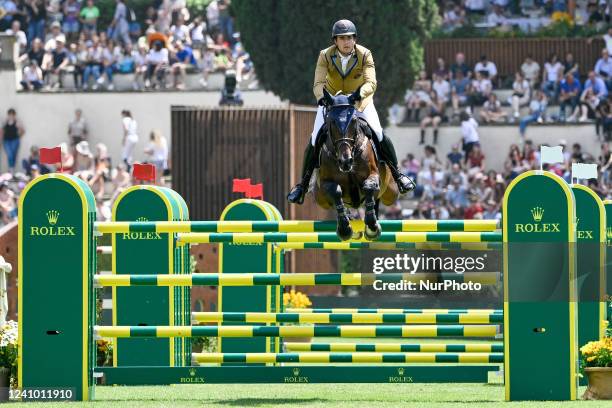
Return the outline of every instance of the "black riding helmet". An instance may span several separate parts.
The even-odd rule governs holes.
[[[334,23],[332,30],[332,38],[342,35],[357,35],[357,31],[356,27],[352,21],[346,19],[342,19]]]

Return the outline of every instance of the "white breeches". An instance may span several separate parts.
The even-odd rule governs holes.
[[[374,131],[379,141],[382,141],[383,137],[383,130],[376,110],[373,103],[369,103],[366,107],[363,112],[360,113]],[[313,131],[311,135],[311,143],[313,147],[315,144],[317,135],[320,129],[324,124],[324,120],[323,107],[319,105],[317,112],[316,118],[315,119]]]

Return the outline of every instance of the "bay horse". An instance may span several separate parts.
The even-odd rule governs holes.
[[[314,188],[315,199],[318,205],[325,209],[335,208],[337,213],[337,235],[343,240],[347,240],[354,236],[345,205],[357,210],[362,204],[365,208],[365,239],[376,240],[382,232],[378,219],[378,213],[380,200],[386,205],[391,205],[399,198],[399,190],[386,163],[378,160],[372,144],[377,137],[369,129],[367,123],[360,117],[354,106],[355,101],[359,98],[359,89],[352,94],[331,96],[324,88],[324,96],[327,107],[324,124],[326,135],[320,134],[319,138],[326,137],[323,141],[318,140],[322,145],[320,156],[320,165]],[[366,132],[372,134],[371,138],[367,137]]]

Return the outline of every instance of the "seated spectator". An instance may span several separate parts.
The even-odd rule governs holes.
[[[612,139],[612,94],[608,94],[608,96],[605,100],[601,101],[598,106],[599,120],[596,126],[597,136],[600,132],[600,126],[602,126],[605,137],[608,141]]]
[[[443,21],[442,25],[445,31],[452,31],[457,28],[462,26],[465,21],[465,11],[461,8],[460,4],[456,4],[451,1],[447,2],[445,11],[443,15]]]
[[[120,163],[111,174],[112,182],[112,188],[113,194],[111,198],[111,202],[114,202],[119,195],[126,189],[131,186],[131,176],[127,169],[127,165],[124,163]]]
[[[560,99],[559,120],[564,123],[566,117],[566,107],[570,106],[572,114],[576,109],[579,103],[582,88],[579,80],[575,79],[574,75],[569,72],[561,82],[559,101]]]
[[[82,8],[79,14],[80,18],[79,20],[81,24],[83,29],[88,37],[92,34],[97,33],[97,21],[100,16],[100,12],[98,8],[95,4],[93,0],[87,0],[86,7]]]
[[[539,161],[539,151],[535,151],[532,140],[529,139],[524,141],[522,156],[524,161],[526,162],[529,167],[528,169],[535,169]]]
[[[23,72],[23,77],[20,83],[25,91],[39,90],[44,86],[43,79],[43,74],[41,69],[37,64],[36,60],[30,60],[27,66],[24,67]]]
[[[602,56],[596,63],[594,70],[604,81],[608,90],[608,91],[612,90],[612,60],[608,54],[608,50],[604,48],[601,53]]]
[[[69,122],[67,131],[70,142],[70,146],[74,148],[81,142],[87,140],[89,130],[87,122],[83,116],[81,109],[75,109],[75,116],[73,120]]]
[[[232,68],[232,64],[228,56],[228,51],[226,48],[222,48],[215,52],[215,56],[213,61],[214,71],[224,71]]]
[[[485,167],[485,156],[481,149],[480,144],[474,144],[472,148],[466,158],[466,166],[468,170],[468,176],[471,177],[480,172],[484,171]]]
[[[491,13],[487,17],[487,22],[489,26],[494,27],[498,27],[504,29],[509,28],[507,18],[504,16],[502,8],[498,5],[493,5]]]
[[[25,32],[21,30],[21,24],[19,20],[14,20],[11,24],[11,28],[5,31],[5,34],[10,35],[15,35],[15,44],[19,46],[18,53],[19,56],[23,55],[27,49],[28,41]]]
[[[102,199],[105,192],[105,183],[111,181],[111,162],[106,145],[99,143],[96,146],[96,152],[94,156],[94,166],[93,177],[91,177],[88,183],[94,193],[96,199]]]
[[[37,165],[37,169],[40,174],[45,174],[50,173],[50,169],[45,165],[40,165],[39,149],[37,145],[32,145],[30,149],[30,153],[28,157],[22,160],[22,165],[23,169],[27,176],[32,177],[32,167]]]
[[[69,148],[67,143],[64,142],[60,144],[61,156],[61,162],[62,168],[64,173],[72,174],[73,169],[75,161],[74,156],[72,153],[72,149]],[[59,172],[59,166],[57,170]]]
[[[193,22],[188,26],[191,39],[192,43],[191,44],[193,50],[201,53],[203,48],[206,46],[207,40],[206,41],[207,33],[206,35],[207,27],[206,23],[200,16],[194,18]],[[202,56],[199,53],[198,56]]]
[[[0,17],[0,31],[4,31],[9,28],[16,15],[18,11],[16,3],[14,0],[6,0],[1,3],[2,14],[1,12]]]
[[[82,88],[84,80],[84,71],[88,61],[88,52],[86,43],[84,41],[80,41],[77,49],[75,55],[76,55],[75,59],[73,75],[76,88]]]
[[[463,154],[460,152],[458,144],[453,144],[451,150],[452,151],[447,154],[447,163],[446,168],[453,168],[456,164],[459,168],[461,167],[461,163],[463,159]]]
[[[467,174],[463,171],[461,163],[456,163],[451,166],[449,171],[445,174],[444,185],[450,185],[454,177],[458,177],[462,179],[461,186],[468,187],[468,181]]]
[[[146,59],[147,63],[147,72],[145,78],[145,87],[150,88],[152,84],[151,79],[155,78],[158,82],[152,86],[159,87],[165,87],[165,82],[169,61],[169,57],[168,50],[164,47],[161,41],[158,40],[154,42],[153,47],[149,52]]]
[[[510,181],[517,177],[520,174],[529,169],[529,165],[527,163],[524,159],[518,145],[512,144],[510,147],[508,156],[504,163],[504,167],[507,181]]]
[[[552,53],[548,61],[544,64],[544,68],[542,82],[542,89],[545,93],[548,99],[557,103],[560,83],[563,75],[563,66],[558,60],[557,54]]]
[[[476,78],[472,81],[467,93],[467,101],[471,112],[474,110],[475,106],[482,106],[492,92],[492,85],[491,81],[488,77],[484,76],[480,72],[476,72]]]
[[[254,65],[250,59],[250,55],[245,51],[240,40],[234,44],[234,47],[232,53],[232,59],[235,63],[238,83],[242,82],[244,80],[248,79],[248,77],[254,73]]]
[[[526,117],[522,118],[519,125],[520,136],[524,139],[527,126],[531,123],[536,122],[543,123],[544,117],[548,103],[546,95],[541,90],[536,90],[534,96],[529,105],[529,113]]]
[[[215,67],[214,68],[214,63],[215,53],[213,49],[207,46],[202,50],[202,56],[200,65],[202,72],[202,77],[200,80],[200,84],[206,89],[208,85],[208,77],[210,73],[214,71]]]
[[[147,51],[145,45],[139,45],[137,51],[132,52],[134,63],[134,80],[133,89],[135,90],[144,89],[144,79],[148,70],[147,57]]]
[[[432,86],[431,81],[427,77],[426,71],[420,70],[419,77],[414,83],[412,91],[408,91],[405,99],[406,105],[406,113],[403,120],[403,123],[407,123],[411,121],[413,112],[414,114],[414,121],[419,123],[420,117],[420,109],[430,103],[431,101],[429,94],[431,92]]]
[[[460,106],[465,106],[467,102],[468,98],[468,91],[471,81],[466,76],[465,78],[462,70],[457,70],[453,80],[451,82],[451,100],[453,111],[453,116],[459,116],[459,112]]]
[[[117,69],[117,63],[121,56],[122,51],[120,46],[115,44],[115,42],[111,39],[109,39],[102,43],[102,67],[101,65],[102,73],[106,76],[107,86],[106,85],[107,90],[114,90],[113,76]],[[98,80],[98,84],[102,85],[104,82],[104,78],[100,77]]]
[[[190,45],[191,43],[190,31],[188,26],[185,23],[184,17],[181,15],[179,15],[176,21],[176,25],[171,26],[170,30],[170,34],[173,42],[180,41],[186,45]]]
[[[101,77],[101,70],[103,54],[103,50],[99,43],[98,38],[94,37],[92,41],[92,45],[88,47],[87,51],[85,64],[83,70],[83,89],[87,90],[89,87],[90,78],[93,74],[93,82],[92,89],[94,90],[98,89],[98,84]]]
[[[433,166],[433,167],[438,168],[442,164],[439,158],[438,159],[436,148],[430,145],[426,145],[424,148],[424,156],[421,162],[421,168],[424,170],[428,169]]]
[[[38,67],[42,66],[45,55],[45,51],[41,40],[36,37],[32,42],[30,50],[25,54],[20,57],[20,62],[25,63],[32,60],[36,61]]]
[[[432,200],[440,198],[443,194],[443,187],[442,185],[444,177],[444,173],[438,169],[436,165],[431,165],[431,166],[421,171],[417,177],[419,187],[422,188],[421,197],[422,200]]]
[[[512,106],[513,116],[511,120],[512,122],[519,118],[519,111],[522,106],[526,106],[529,102],[531,95],[531,89],[529,83],[523,76],[519,71],[515,75],[515,79],[512,86],[513,93],[512,94],[508,101]]]
[[[572,53],[568,52],[567,54],[566,52],[566,57],[564,63],[563,62],[564,68],[564,74],[571,74],[578,80],[580,79],[579,64],[576,62]]]
[[[426,117],[421,120],[420,127],[420,140],[419,144],[425,144],[425,137],[426,129],[430,124],[433,128],[433,143],[437,145],[438,133],[438,128],[443,118],[444,112],[444,102],[439,99],[437,94],[435,90],[432,90],[430,94],[430,102],[428,105],[428,113]]]
[[[462,53],[457,53],[455,57],[455,62],[450,66],[450,72],[451,78],[455,78],[459,70],[462,72],[465,78],[469,77],[470,70],[469,66],[465,62],[465,55]]]
[[[191,48],[183,43],[183,42],[179,40],[174,43],[174,56],[175,62],[171,65],[171,70],[174,77],[174,87],[178,89],[185,89],[185,78],[187,69],[196,65],[196,61]]]
[[[483,120],[487,123],[495,122],[497,123],[506,121],[508,114],[501,109],[501,104],[497,98],[496,94],[490,93],[488,100],[484,104],[480,114]]]
[[[448,80],[449,76],[449,71],[446,67],[446,66],[445,62],[443,58],[439,57],[437,60],[437,66],[435,70],[433,72],[432,77],[435,81],[436,76],[440,77],[443,80]]]
[[[51,32],[46,36],[44,49],[48,52],[53,51],[56,47],[56,38],[62,38],[65,43],[65,35],[61,31],[61,24],[55,20],[50,26]]]
[[[474,195],[470,195],[469,200],[470,204],[468,206],[464,211],[464,219],[483,219],[483,214],[484,210],[482,205],[482,201],[478,197]]]
[[[602,37],[603,40],[605,44],[609,54],[612,53],[612,26],[611,26],[609,27],[608,27],[607,31]]]
[[[468,14],[486,15],[485,14],[486,4],[485,0],[465,0],[464,3],[465,8]]]
[[[436,91],[438,98],[443,105],[444,108],[448,102],[450,98],[450,85],[448,81],[442,76],[434,74],[434,81],[432,85],[433,90]]]
[[[76,145],[75,150],[73,173],[76,176],[81,178],[86,181],[89,181],[93,175],[95,168],[95,164],[93,155],[89,147],[89,143],[86,141],[82,141]]]
[[[539,80],[540,74],[540,65],[535,61],[533,59],[529,54],[521,66],[521,72],[524,78],[529,82],[531,89],[535,89],[535,86]]]
[[[48,56],[48,57],[44,63],[43,69],[43,73],[48,86],[54,88],[59,88],[63,87],[63,77],[69,64],[68,53],[64,45],[66,39],[62,36],[60,36],[55,39],[56,47]],[[57,82],[55,82],[53,77],[57,78]]]
[[[420,160],[419,162],[412,153],[408,153],[405,160],[403,160],[401,164],[402,166],[403,174],[405,174],[415,180],[420,170],[421,166]]]
[[[470,116],[467,112],[462,112],[460,115],[461,124],[462,144],[462,149],[464,152],[464,158],[466,162],[469,155],[474,146],[478,145],[480,141],[478,130],[478,124],[474,118]]]
[[[465,207],[469,204],[468,197],[468,191],[466,187],[462,183],[462,178],[458,176],[451,177],[451,182],[448,188],[445,199],[449,208],[449,211],[452,218],[463,219],[463,211]]]
[[[578,121],[580,122],[586,122],[589,120],[596,120],[597,116],[597,108],[600,102],[600,99],[594,93],[592,88],[585,88],[580,98],[580,104],[579,106],[568,120],[573,121],[571,120],[579,116]]]
[[[596,75],[595,71],[590,71],[588,75],[588,79],[586,81],[584,85],[584,89],[590,89],[593,91],[594,95],[598,97],[599,99],[603,99],[607,98],[608,90],[604,81],[600,77]]]
[[[7,224],[16,219],[17,217],[17,199],[15,194],[9,187],[7,181],[2,181],[0,184],[0,213],[1,219],[3,224]]]
[[[134,73],[136,68],[136,61],[138,53],[134,51],[131,44],[127,44],[123,49],[118,48],[119,54],[116,58],[116,63],[115,67],[117,72],[123,74]],[[136,81],[133,83],[136,84]]]
[[[482,55],[479,62],[475,65],[474,72],[479,73],[484,77],[488,78],[491,81],[495,81],[497,74],[497,68],[495,64],[491,61],[489,61],[486,55]]]

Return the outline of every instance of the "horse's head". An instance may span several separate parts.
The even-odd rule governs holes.
[[[359,131],[358,122],[354,105],[355,101],[359,99],[359,88],[352,95],[342,95],[332,96],[328,91],[324,89],[324,97],[328,108],[325,120],[328,131],[328,149],[338,164],[341,172],[350,172],[353,168],[355,152]]]

